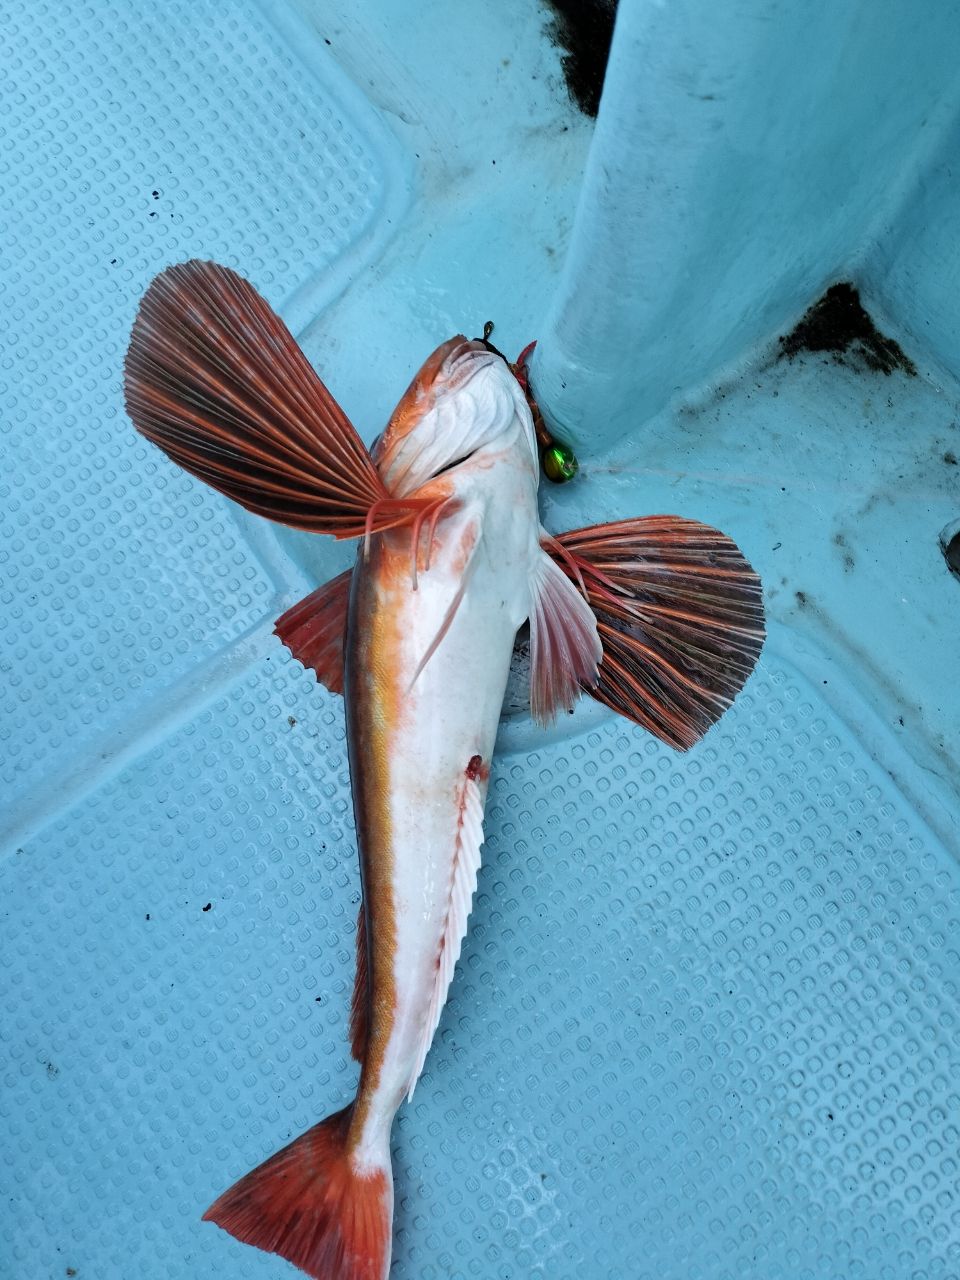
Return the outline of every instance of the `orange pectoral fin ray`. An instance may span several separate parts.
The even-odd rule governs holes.
[[[391,499],[360,437],[301,351],[285,325],[248,282],[232,270],[214,263],[195,260],[169,267],[154,279],[144,296],[131,334],[124,374],[126,408],[136,428],[179,465],[251,511],[291,527],[350,538],[410,521],[417,515],[418,504]]]
[[[674,516],[653,516],[573,530],[558,537],[559,549],[547,547],[570,578],[581,580],[596,619],[604,651],[597,684],[588,690],[597,699],[650,731],[674,748],[684,751],[696,743],[731,704],[756,664],[765,636],[761,581],[732,540],[709,526]]]
[[[333,694],[342,694],[344,682],[344,648],[352,572],[351,568],[323,585],[292,607],[276,621],[274,633],[304,667],[314,671],[319,681]]]

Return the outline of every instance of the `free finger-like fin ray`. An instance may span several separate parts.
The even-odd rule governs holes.
[[[604,651],[597,684],[588,690],[594,697],[645,728],[676,749],[685,750],[695,744],[730,705],[755,666],[766,635],[760,580],[735,543],[714,528],[676,516],[650,516],[571,531],[556,537],[562,552],[547,546],[570,579],[580,579],[595,615]]]
[[[458,552],[461,563],[459,585],[448,605],[442,621],[419,661],[408,687],[408,692],[412,689],[447,634],[461,605],[476,566],[475,554],[481,538],[482,520],[478,515],[468,512],[456,536]]]

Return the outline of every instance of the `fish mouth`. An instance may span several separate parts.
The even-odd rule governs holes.
[[[451,350],[442,364],[440,374],[437,380],[436,395],[440,397],[460,391],[483,369],[503,359],[500,354],[488,348],[482,340],[464,339],[461,344]]]
[[[482,341],[460,337],[444,345],[442,358],[428,368],[428,377],[417,383],[398,408],[401,430],[395,433],[390,426],[375,457],[382,478],[394,496],[406,496],[430,481],[462,465],[506,431],[516,413],[521,389],[512,390],[513,376],[500,356],[486,348]],[[498,375],[501,366],[506,376]]]

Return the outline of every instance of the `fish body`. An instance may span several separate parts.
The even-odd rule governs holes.
[[[349,1037],[361,1070],[355,1098],[228,1188],[203,1215],[242,1241],[283,1256],[316,1280],[385,1280],[390,1266],[393,1197],[389,1139],[394,1115],[420,1075],[459,955],[480,862],[483,812],[496,733],[517,629],[530,621],[530,714],[541,724],[570,708],[583,689],[680,751],[694,744],[729,705],[756,662],[764,636],[759,581],[735,545],[713,528],[674,516],[650,516],[549,536],[540,526],[538,435],[522,360],[512,367],[484,341],[453,337],[427,358],[371,455],[280,320],[245,280],[215,263],[192,262],[168,268],[150,285],[134,326],[125,367],[126,404],[135,426],[179,465],[255,513],[302,530],[362,539],[354,568],[318,588],[277,621],[277,635],[332,693],[343,692],[363,892]]]
[[[533,426],[528,407],[505,362],[474,344],[463,344],[448,357],[438,376],[455,382],[446,410],[473,420],[449,426],[461,437],[473,438],[478,414],[490,415],[486,442],[432,482],[449,501],[450,513],[421,535],[414,586],[410,530],[386,532],[358,557],[350,603],[345,662],[345,697],[352,783],[361,862],[370,987],[370,1019],[352,1132],[359,1152],[374,1149],[419,1075],[457,954],[479,863],[480,823],[493,749],[517,629],[530,614],[531,566],[542,555],[537,501],[538,471]],[[387,472],[392,442],[389,430],[381,447]],[[414,425],[408,444],[430,430]]]

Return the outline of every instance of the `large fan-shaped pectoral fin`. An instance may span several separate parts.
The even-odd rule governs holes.
[[[652,516],[579,529],[558,536],[557,563],[569,577],[581,581],[596,618],[604,655],[592,695],[681,751],[693,746],[730,705],[755,666],[765,638],[761,582],[735,543],[714,528],[675,516]]]
[[[298,529],[347,538],[414,522],[425,506],[412,495],[397,496],[383,481],[354,427],[307,360],[282,320],[244,277],[217,263],[194,260],[168,267],[149,285],[134,323],[124,366],[125,404],[134,426],[177,464],[254,513]]]

